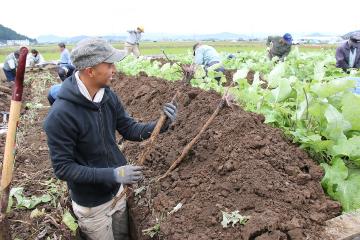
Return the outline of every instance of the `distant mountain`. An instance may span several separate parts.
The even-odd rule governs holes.
[[[5,42],[8,40],[28,40],[31,42],[36,42],[36,39],[32,39],[24,35],[19,34],[13,30],[4,26],[0,24],[0,42]]]
[[[37,38],[37,41],[40,43],[56,43],[65,41],[68,38],[64,37],[61,37],[53,35],[42,35]]]
[[[325,37],[329,36],[329,34],[323,33],[315,32],[313,33],[307,34],[307,37]]]
[[[144,40],[158,41],[167,40],[184,40],[194,41],[215,40],[231,40],[248,39],[252,38],[252,36],[244,34],[237,34],[233,33],[223,32],[224,33],[204,34],[178,34],[156,33],[145,33],[143,37]]]
[[[42,35],[37,38],[37,41],[40,43],[57,43],[61,42],[70,43],[75,43],[80,41],[84,39],[90,37],[86,35],[82,35],[71,37],[63,37],[52,35]],[[100,37],[107,40],[108,41],[124,41],[126,38],[126,36],[106,35],[108,36],[98,36]]]
[[[85,35],[79,35],[81,36],[77,36],[65,39],[64,41],[68,43],[75,43],[80,41],[84,39],[90,37]]]
[[[222,32],[224,33],[208,34],[206,34],[195,36],[195,40],[219,40],[217,39],[224,40],[236,40],[240,38],[248,38],[250,37],[245,35],[239,34],[230,33],[226,32]]]
[[[206,41],[218,41],[225,40],[223,41],[242,40],[246,41],[249,40],[261,40],[265,39],[268,35],[274,35],[274,33],[266,33],[264,32],[248,34],[241,34],[226,32],[221,33],[207,34],[180,34],[158,33],[144,33],[142,39],[145,41]],[[82,35],[70,37],[63,37],[52,35],[47,35],[45,36],[39,36],[37,39],[39,43],[56,43],[60,42],[71,43],[75,43],[90,36]],[[330,33],[321,33],[316,32],[312,33],[294,33],[293,36],[297,38],[300,38],[305,36],[310,37],[316,37],[337,36],[336,34]],[[127,34],[123,34],[121,35],[112,35],[98,36],[109,41],[125,41],[127,37]]]

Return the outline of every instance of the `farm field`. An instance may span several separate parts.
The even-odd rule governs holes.
[[[194,42],[143,42],[140,49],[143,55],[158,55],[162,54],[161,50],[166,49],[169,54],[184,54],[192,48]],[[262,51],[266,48],[265,43],[243,42],[231,42],[220,41],[216,42],[203,42],[209,44],[215,47],[220,51],[232,53],[239,51],[250,51],[248,50]],[[39,51],[47,61],[56,60],[59,58],[59,53],[57,44],[47,44],[45,45],[34,45],[30,47]],[[318,51],[322,49],[335,49],[336,45],[306,45],[299,47],[304,51]],[[7,55],[17,49],[17,47],[2,47],[0,50],[0,64],[4,61]],[[117,43],[113,43],[113,46],[118,49],[124,49],[122,41]],[[73,49],[73,45],[68,45],[69,50]]]
[[[128,199],[132,238],[141,240],[160,239],[258,239],[335,239],[325,231],[326,221],[343,214],[360,209],[360,96],[354,93],[356,83],[353,79],[360,76],[360,72],[354,70],[348,75],[335,67],[333,46],[323,48],[313,47],[295,47],[285,62],[268,61],[262,44],[212,43],[221,53],[226,71],[219,84],[214,78],[220,76],[211,69],[206,77],[203,68],[198,68],[190,82],[181,81],[183,74],[180,66],[188,66],[193,58],[188,52],[192,43],[143,43],[143,55],[161,55],[164,48],[170,59],[141,57],[137,59],[130,56],[117,64],[118,73],[110,86],[118,95],[131,116],[140,121],[157,120],[163,104],[170,101],[176,92],[181,93],[178,99],[179,117],[166,133],[161,135],[145,164],[147,168],[144,181],[133,187],[134,191]],[[75,239],[77,225],[73,217],[66,184],[56,179],[52,171],[45,134],[41,126],[50,108],[46,98],[49,87],[59,81],[55,69],[36,69],[25,73],[24,101],[17,140],[16,160],[8,215],[14,239]],[[157,182],[213,113],[227,90],[233,96],[232,106],[223,106],[211,124],[178,167],[162,180]],[[123,142],[118,135],[119,145],[130,163],[136,163],[146,143]],[[0,111],[10,111],[11,87],[1,83],[5,90],[0,93]],[[57,59],[56,46],[37,47],[46,57]],[[0,135],[0,160],[3,160],[5,135]],[[0,49],[1,56],[5,56],[9,49]],[[226,58],[229,52],[236,53],[233,59]],[[121,48],[122,44],[118,43],[114,47]]]

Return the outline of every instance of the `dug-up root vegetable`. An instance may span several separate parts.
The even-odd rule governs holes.
[[[146,158],[150,153],[154,146],[157,138],[160,132],[166,121],[166,115],[162,112],[160,117],[146,145],[144,150],[142,152],[139,159],[139,166],[143,166],[146,160]],[[129,196],[131,192],[131,188],[129,186],[125,186],[123,191],[121,192],[119,196],[115,197],[111,206],[111,208],[114,208],[118,202],[120,200],[125,196]],[[175,103],[180,93],[178,90],[172,99],[170,103]]]
[[[170,167],[167,171],[165,171],[167,172],[157,179],[157,183],[158,182],[170,175],[173,170],[180,165],[180,164],[188,154],[192,147],[197,143],[201,136],[206,130],[208,127],[213,121],[223,107],[227,105],[230,106],[231,99],[231,95],[228,95],[229,88],[234,85],[232,83],[227,89],[225,93],[213,113],[204,125],[200,130],[198,134],[186,145],[181,154],[173,163]]]

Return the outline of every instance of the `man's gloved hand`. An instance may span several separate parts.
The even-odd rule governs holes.
[[[125,185],[130,184],[134,184],[136,183],[143,178],[143,174],[142,173],[143,167],[140,166],[126,165],[114,169],[114,174],[116,182]]]
[[[168,119],[171,121],[170,124],[174,122],[176,120],[177,112],[177,108],[175,104],[170,103],[166,103],[163,108],[163,110]]]
[[[165,114],[167,118],[165,123],[162,128],[161,131],[162,132],[166,131],[172,123],[176,120],[177,112],[177,108],[176,104],[170,103],[166,103],[163,108],[164,114]]]
[[[66,76],[67,74],[69,71],[70,70],[66,67],[64,66],[60,67],[64,70],[65,74]]]

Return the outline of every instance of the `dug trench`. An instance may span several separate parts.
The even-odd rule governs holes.
[[[7,214],[11,229],[12,239],[60,239],[72,239],[71,232],[62,221],[62,217],[65,210],[70,208],[70,204],[65,183],[56,180],[51,167],[46,140],[46,135],[42,129],[43,122],[48,112],[49,106],[46,98],[49,87],[56,82],[57,74],[55,70],[45,70],[41,71],[27,71],[25,75],[25,82],[23,97],[23,104],[17,136],[17,146],[13,179],[11,187],[14,188],[23,187],[23,196],[29,199],[36,196],[41,196],[44,194],[51,194],[52,198],[51,202],[41,203],[35,207],[41,212],[37,217],[32,217],[32,211],[36,208],[26,209],[23,207],[18,207],[18,202],[14,199],[12,209]],[[0,93],[0,111],[4,111],[8,112],[10,108],[11,92],[11,87],[5,83],[0,83],[2,87],[10,89]],[[2,134],[0,137],[0,171],[3,158],[6,135]],[[27,104],[40,104],[36,108],[28,107]]]
[[[149,121],[158,118],[163,104],[171,100],[176,91],[180,90],[181,96],[178,100],[178,118],[166,133],[161,134],[152,152],[145,163],[147,167],[145,181],[138,186],[134,186],[138,195],[132,195],[128,201],[132,230],[132,237],[139,240],[152,239],[142,231],[153,227],[154,239],[176,240],[181,239],[224,239],[228,240],[239,239],[327,239],[323,227],[325,221],[339,215],[341,210],[339,204],[329,199],[325,194],[320,184],[323,173],[322,169],[301,149],[283,136],[280,130],[264,124],[264,116],[246,112],[240,107],[224,108],[178,168],[168,177],[159,182],[154,181],[164,173],[201,128],[213,112],[221,98],[216,92],[207,92],[177,83],[171,83],[158,79],[141,76],[131,77],[121,75],[112,84],[113,89],[117,92],[130,114],[140,121]],[[222,219],[222,211],[227,212],[239,211],[240,215],[249,216],[248,222],[244,225],[236,224],[225,229],[220,223]],[[124,141],[122,148],[129,162],[135,163],[146,143],[136,143]],[[168,214],[181,202],[182,206],[176,213]]]

